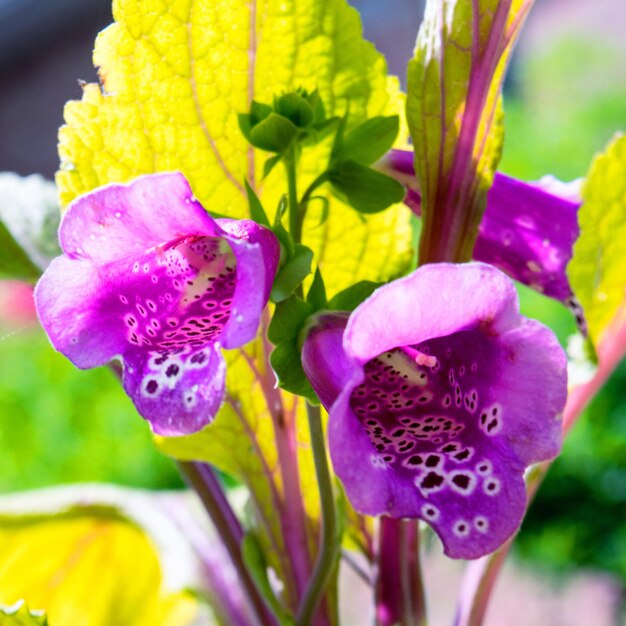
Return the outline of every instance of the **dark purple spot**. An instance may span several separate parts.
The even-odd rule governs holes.
[[[443,484],[444,477],[434,472],[429,472],[421,482],[420,486],[425,489],[432,489],[441,486],[442,482]]]
[[[149,380],[146,386],[146,391],[151,394],[154,394],[158,389],[158,383],[154,380]]]
[[[466,459],[470,456],[470,452],[469,449],[466,449],[462,451],[453,456],[457,459],[461,461],[462,461]]]
[[[426,460],[425,465],[428,467],[435,467],[438,465],[440,458],[436,455],[429,455]]]
[[[452,482],[460,488],[463,489],[467,489],[470,483],[470,477],[466,475],[462,474],[457,474],[452,478]]]
[[[171,377],[175,376],[179,373],[180,369],[178,365],[176,364],[170,364],[166,371],[166,376],[171,378]]]
[[[423,463],[423,459],[421,455],[415,454],[410,457],[406,460],[407,465],[416,466],[420,465]]]

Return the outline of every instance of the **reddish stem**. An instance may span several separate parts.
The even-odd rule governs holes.
[[[376,582],[376,626],[391,626],[400,624],[404,626],[425,626],[425,604],[419,557],[419,521],[400,520],[383,516],[380,521],[376,559],[378,568]]]

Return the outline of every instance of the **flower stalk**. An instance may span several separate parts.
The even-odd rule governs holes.
[[[319,549],[314,569],[296,617],[296,625],[301,626],[312,624],[316,609],[323,595],[325,589],[336,566],[339,553],[339,543],[335,502],[322,425],[320,407],[306,403],[310,436],[322,513]]]
[[[376,604],[376,626],[391,626],[398,624],[405,626],[426,626],[425,603],[419,551],[419,522],[412,520],[399,520],[387,517],[381,517],[379,526],[377,551]]]
[[[257,621],[260,626],[276,626],[277,622],[268,610],[253,581],[244,563],[241,548],[243,537],[243,530],[231,507],[213,470],[209,465],[195,462],[179,462],[178,466],[187,483],[197,494],[210,517],[218,533],[224,544],[239,577],[242,587]]]

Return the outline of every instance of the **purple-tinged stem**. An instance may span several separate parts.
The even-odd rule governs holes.
[[[386,517],[381,517],[379,523],[377,552],[376,597],[376,626],[426,626],[424,594],[419,557],[419,522],[415,520],[403,520]]]
[[[236,579],[236,572],[226,561],[228,557],[221,541],[218,537],[210,537],[200,525],[188,507],[180,506],[180,501],[177,499],[166,505],[168,514],[180,529],[195,551],[202,563],[202,572],[211,607],[221,621],[232,626],[250,626],[251,622],[245,610],[245,602],[241,587]]]
[[[238,574],[240,582],[257,622],[261,626],[276,626],[277,622],[266,606],[255,585],[244,563],[241,548],[243,537],[243,530],[227,500],[220,484],[211,467],[207,464],[195,462],[179,462],[178,466],[183,476],[189,485],[198,495],[209,515],[225,547]]]
[[[264,361],[264,373],[254,370],[262,388],[273,423],[275,441],[283,488],[283,501],[279,513],[284,542],[292,564],[293,582],[296,593],[295,603],[291,607],[295,610],[305,591],[312,570],[306,526],[306,515],[300,481],[295,419],[298,399],[294,397],[294,404],[291,411],[286,410],[280,391],[275,385],[275,377],[269,362],[269,355],[272,348],[263,329]],[[267,309],[262,320],[264,330],[269,324]]]
[[[563,430],[564,436],[569,432],[589,403],[604,384],[626,353],[626,303],[624,303],[603,335],[598,348],[599,365],[595,375],[588,383],[576,387],[570,391],[563,417]],[[454,626],[482,626],[495,585],[512,545],[512,539],[495,553],[468,564],[462,584]],[[529,475],[527,482],[528,501],[531,502],[548,472],[552,462],[544,462],[536,466]]]

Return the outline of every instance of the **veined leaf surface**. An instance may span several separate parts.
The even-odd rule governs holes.
[[[208,210],[234,217],[248,216],[244,180],[246,176],[271,210],[287,187],[282,167],[275,168],[270,177],[261,183],[263,165],[269,154],[251,149],[239,129],[237,115],[248,110],[251,101],[271,102],[274,95],[300,87],[319,90],[328,116],[349,113],[349,128],[370,116],[399,113],[402,101],[396,80],[388,79],[385,60],[362,36],[358,14],[343,0],[289,0],[172,0],[156,2],[147,7],[139,0],[114,0],[113,9],[115,23],[101,33],[96,41],[94,61],[99,68],[103,87],[93,84],[85,86],[82,100],[68,103],[65,110],[66,125],[60,131],[61,168],[57,176],[62,204],[102,184],[126,181],[138,175],[158,171],[181,170],[189,179],[198,198]],[[366,219],[331,197],[330,217],[321,226],[322,202],[311,202],[304,243],[314,248],[331,294],[360,279],[383,280],[402,272],[410,261],[411,236],[408,211],[400,205]],[[304,152],[300,170],[300,194],[326,163],[330,149],[328,142]]]

